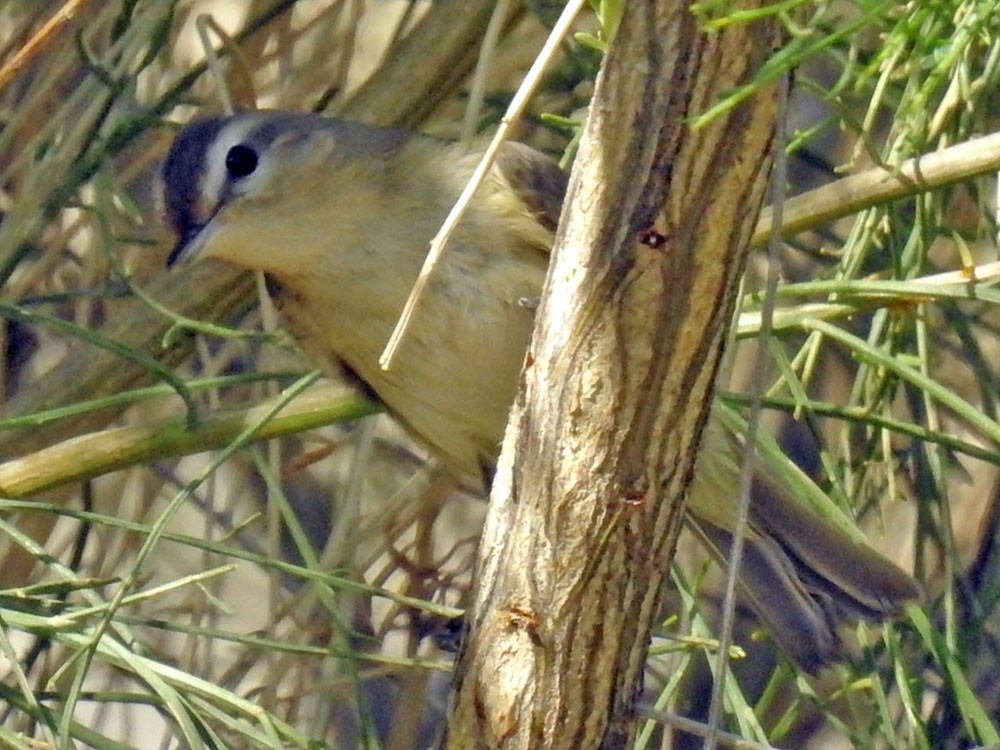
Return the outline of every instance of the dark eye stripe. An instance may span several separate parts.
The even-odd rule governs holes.
[[[208,148],[227,122],[220,118],[206,118],[190,124],[180,132],[172,145],[163,165],[163,175],[165,206],[168,220],[179,237],[189,233],[191,227],[199,223],[203,218],[199,205],[201,201],[202,183],[209,167],[206,161]]]

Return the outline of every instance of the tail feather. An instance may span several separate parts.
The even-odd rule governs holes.
[[[750,533],[745,536],[739,579],[742,593],[782,650],[802,668],[813,674],[839,658],[841,642],[836,630],[837,620],[831,616],[829,597],[824,593],[809,590],[802,582],[792,562],[773,540]],[[733,539],[731,533],[709,523],[695,522],[695,530],[719,559],[728,560]]]
[[[856,539],[822,518],[805,504],[788,502],[782,499],[780,488],[772,486],[766,477],[758,477],[758,487],[751,502],[751,525],[774,541],[793,563],[800,579],[809,590],[828,596],[841,620],[883,620],[900,615],[907,604],[921,597],[921,590],[916,581],[892,562],[862,541]]]
[[[900,615],[907,604],[921,598],[922,591],[915,580],[874,549],[821,516],[806,503],[789,501],[769,478],[758,474],[750,509],[739,578],[741,592],[784,651],[804,669],[812,674],[843,657],[838,628],[861,620],[881,622]],[[729,560],[733,533],[703,518],[689,516],[692,526],[721,561]]]
[[[921,597],[921,589],[914,579],[866,543],[862,534],[834,517],[827,518],[812,504],[819,490],[800,472],[770,461],[767,450],[758,454],[740,577],[741,591],[782,648],[800,665],[812,672],[839,658],[841,645],[837,630],[843,625],[861,620],[882,621],[901,615],[907,604]],[[689,519],[713,553],[724,562],[730,558],[733,520],[736,516],[742,443],[725,424],[726,411],[717,408],[707,426],[703,447],[688,504]]]

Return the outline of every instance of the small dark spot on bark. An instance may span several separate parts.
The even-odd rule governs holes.
[[[520,607],[510,607],[504,608],[503,613],[506,615],[508,627],[522,631],[528,636],[534,646],[540,648],[542,644],[539,632],[540,623],[534,613],[528,611]]]
[[[623,492],[622,499],[625,505],[638,507],[643,504],[645,497],[645,493],[641,490],[637,488],[634,488]]]
[[[651,227],[642,231],[639,238],[640,243],[654,249],[660,249],[666,245],[667,237],[656,229]]]

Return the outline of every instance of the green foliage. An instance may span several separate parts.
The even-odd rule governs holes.
[[[0,83],[0,264],[4,410],[0,428],[0,744],[101,747],[414,747],[430,741],[450,659],[423,637],[458,612],[466,594],[481,505],[444,481],[392,427],[338,426],[263,445],[251,440],[278,405],[313,380],[281,333],[260,334],[236,275],[211,286],[160,270],[170,242],[155,216],[154,173],[175,125],[216,101],[192,30],[193,2],[89,2],[74,24],[56,28],[34,56]],[[768,656],[767,640],[746,623],[732,652],[736,676],[726,679],[726,729],[752,740],[792,747],[809,743],[818,724],[859,747],[955,747],[998,743],[999,698],[988,690],[996,663],[1000,569],[994,524],[1000,461],[999,345],[996,178],[963,174],[931,190],[915,183],[907,196],[886,202],[873,198],[840,218],[823,215],[785,241],[773,339],[762,347],[773,365],[763,401],[782,441],[761,441],[778,470],[802,479],[788,452],[805,464],[818,505],[831,504],[923,580],[927,598],[898,624],[848,633],[852,657],[817,681]],[[775,14],[787,24],[788,41],[751,80],[690,125],[695,127],[789,73],[793,74],[788,191],[795,195],[876,166],[893,173],[906,161],[997,130],[1000,70],[1000,2],[780,2],[753,13],[733,10],[729,2],[705,0],[691,6],[707,31]],[[330,47],[373,68],[382,51],[335,2],[311,11],[287,1],[249,4],[232,28],[245,60],[226,68],[236,99],[243,95],[239,64],[261,102],[297,110],[352,86]],[[698,715],[707,680],[704,654],[714,650],[712,565],[690,550],[674,575],[676,604],[653,645],[646,696],[654,708]],[[595,55],[612,41],[625,3],[596,2],[536,104],[527,137],[558,152],[578,125]],[[179,440],[152,459],[99,479],[82,481],[93,454],[43,451],[72,448],[108,427],[152,424],[166,435],[187,414],[187,436],[224,449],[205,459]],[[8,61],[59,7],[53,3],[9,3],[0,7],[0,60]],[[739,375],[759,332],[762,301],[751,271],[736,326],[733,367]],[[9,489],[15,465],[34,475],[75,476],[78,482],[26,499]],[[520,32],[502,40],[498,57],[521,62],[545,29],[530,12]],[[461,113],[461,94],[455,90],[426,127],[446,136]],[[653,748],[665,734],[662,715],[650,716],[637,745]],[[518,82],[508,71],[489,93],[496,114]],[[724,397],[737,425],[748,402],[745,388],[735,386]],[[107,433],[101,451],[127,453],[124,433]],[[373,410],[353,403],[352,417]]]

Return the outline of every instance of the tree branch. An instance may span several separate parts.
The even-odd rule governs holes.
[[[447,748],[614,748],[630,746],[635,730],[633,707],[676,538],[740,276],[769,173],[769,148],[777,111],[772,87],[693,133],[685,124],[736,85],[746,84],[779,40],[778,25],[768,20],[703,34],[686,3],[662,1],[629,4],[601,74],[569,191],[537,325],[505,443],[481,547],[469,636],[460,662]]]

